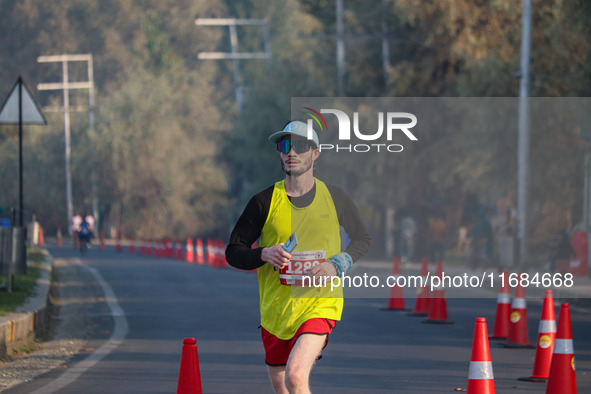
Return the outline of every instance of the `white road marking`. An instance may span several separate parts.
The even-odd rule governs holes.
[[[47,385],[33,392],[32,394],[49,394],[54,393],[77,380],[80,376],[119,346],[127,335],[128,329],[128,324],[123,310],[119,305],[112,289],[102,276],[96,269],[87,267],[79,261],[80,265],[86,267],[93,275],[102,288],[104,293],[106,302],[111,312],[115,326],[112,334],[109,340],[98,349],[81,361],[71,367],[58,378]]]

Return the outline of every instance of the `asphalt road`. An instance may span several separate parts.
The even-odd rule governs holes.
[[[178,260],[150,257],[93,248],[82,260],[76,252],[67,247],[49,251],[66,265],[79,266],[80,276],[61,284],[63,290],[76,289],[75,296],[61,302],[84,306],[76,313],[84,315],[84,348],[64,364],[31,381],[9,389],[7,393],[172,393],[176,390],[183,337],[196,337],[203,388],[205,393],[270,393],[259,329],[257,280],[255,274],[186,263]],[[408,316],[405,312],[386,311],[387,299],[371,298],[347,298],[343,318],[331,336],[329,344],[313,371],[311,385],[315,393],[448,393],[467,386],[467,380],[475,317],[485,317],[491,334],[496,304],[496,298],[453,298],[447,300],[449,317],[456,324],[444,325],[421,324],[422,318]],[[531,375],[535,349],[506,349],[491,341],[491,352],[497,393],[539,393],[545,391],[545,384],[517,381],[518,377]],[[591,392],[591,313],[573,306],[571,313],[579,393]],[[535,343],[542,302],[528,302],[528,322],[531,341]],[[414,299],[406,299],[407,306],[413,307]]]

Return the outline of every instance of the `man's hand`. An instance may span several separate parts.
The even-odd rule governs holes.
[[[305,271],[305,275],[306,274],[312,277],[320,278],[324,278],[326,276],[333,277],[337,275],[336,267],[331,263],[326,261],[310,269]]]
[[[262,248],[261,259],[274,267],[278,269],[282,269],[291,259],[292,255],[283,249],[283,243],[270,247]]]

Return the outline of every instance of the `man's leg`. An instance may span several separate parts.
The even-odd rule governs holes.
[[[275,393],[280,394],[288,394],[288,391],[285,385],[285,372],[286,366],[267,366],[269,377]]]
[[[309,384],[309,377],[314,363],[318,356],[321,352],[325,344],[326,338],[326,334],[322,335],[314,334],[309,334],[303,333],[297,340],[291,352],[284,372],[285,380],[285,386],[291,394],[299,394],[310,393]]]

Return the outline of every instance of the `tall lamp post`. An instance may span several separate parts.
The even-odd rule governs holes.
[[[73,215],[73,200],[72,195],[71,162],[70,123],[70,112],[87,110],[89,114],[89,127],[91,131],[94,130],[94,92],[93,69],[93,61],[92,54],[75,54],[71,55],[66,54],[62,55],[40,56],[37,61],[41,63],[54,62],[62,62],[62,82],[54,83],[42,83],[38,85],[38,90],[63,90],[63,107],[49,107],[45,109],[50,112],[64,112],[65,157],[66,187],[66,191],[68,224]],[[85,61],[87,62],[88,77],[87,81],[69,82],[68,62]],[[88,89],[89,93],[89,100],[88,107],[80,106],[70,107],[69,96],[69,91],[73,89]],[[98,203],[96,187],[96,178],[94,164],[91,170],[91,194],[93,214],[96,218],[98,214]],[[72,235],[70,226],[68,226],[70,235]]]
[[[531,0],[522,0],[522,26],[521,49],[520,84],[519,103],[518,136],[518,226],[519,252],[519,264],[522,265],[526,264],[528,257],[528,197],[529,175],[529,149],[530,141],[529,84],[530,77],[529,73],[531,50],[531,44],[532,4]]]
[[[270,38],[268,24],[265,19],[247,19],[225,18],[197,18],[194,23],[199,26],[227,26],[229,30],[231,48],[231,52],[202,52],[198,54],[198,59],[205,60],[232,60],[233,64],[233,76],[234,80],[235,96],[237,107],[237,112],[241,113],[243,105],[243,88],[240,73],[240,60],[259,59],[271,59]],[[264,48],[262,52],[247,52],[239,50],[239,44],[237,26],[243,26],[248,25],[261,26],[263,33],[263,42]]]

